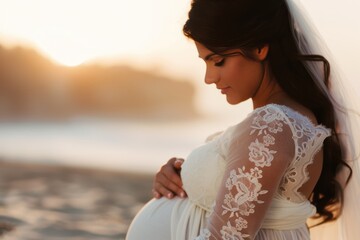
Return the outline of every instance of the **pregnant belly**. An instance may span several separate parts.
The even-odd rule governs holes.
[[[141,240],[145,239],[152,240],[167,240],[171,239],[171,221],[172,211],[176,203],[180,201],[187,201],[187,199],[176,198],[172,199],[168,199],[164,197],[160,199],[153,199],[146,204],[138,213],[135,217],[131,224],[127,233],[126,240]]]

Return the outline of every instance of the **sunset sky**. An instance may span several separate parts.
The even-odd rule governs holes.
[[[205,104],[210,98],[220,106],[225,106],[226,102],[220,94],[212,88],[203,88],[203,77],[204,65],[197,57],[197,53],[192,43],[183,36],[181,31],[191,0],[140,0],[136,1],[120,0],[0,0],[0,44],[11,46],[19,44],[24,44],[35,48],[55,62],[69,66],[74,66],[89,61],[96,61],[108,64],[117,62],[132,64],[140,68],[146,68],[161,71],[174,76],[188,78],[196,82],[201,88],[200,104]],[[360,4],[358,0],[345,0],[341,1],[329,0],[301,0],[308,11],[346,76],[353,81],[359,82],[360,28]]]

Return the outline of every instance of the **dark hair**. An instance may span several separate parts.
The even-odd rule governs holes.
[[[305,65],[306,61],[322,62],[324,67],[324,83],[329,88],[330,65],[324,57],[319,55],[301,55],[296,43],[294,34],[291,26],[292,21],[288,7],[285,0],[193,0],[188,19],[183,28],[184,35],[202,44],[210,50],[218,54],[231,49],[241,49],[245,57],[251,57],[250,51],[268,44],[269,48],[267,59],[271,71],[281,88],[291,97],[309,109],[315,114],[317,121],[332,130],[332,135],[324,140],[324,161],[321,175],[314,189],[310,201],[318,208],[316,217],[322,223],[336,219],[339,215],[342,208],[343,190],[336,178],[337,173],[345,167],[350,169],[349,181],[351,174],[351,167],[343,160],[344,152],[337,128],[337,121],[333,105],[328,96],[321,91],[313,77]]]

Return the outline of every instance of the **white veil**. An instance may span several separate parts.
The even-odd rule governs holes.
[[[356,100],[360,98],[353,93],[350,82],[345,82],[344,76],[341,76],[329,52],[316,29],[312,24],[305,11],[298,0],[286,0],[292,19],[294,35],[301,53],[305,55],[316,54],[324,56],[329,62],[331,67],[330,80],[330,91],[325,85],[323,78],[323,68],[318,63],[310,61],[306,63],[308,68],[315,79],[318,85],[329,97],[335,107],[335,114],[340,126],[338,130],[345,147],[345,159],[352,169],[353,173],[349,183],[345,186],[345,182],[349,172],[345,170],[339,174],[339,179],[345,188],[344,195],[343,211],[339,219],[334,222],[329,223],[318,226],[311,229],[311,235],[313,240],[339,240],[356,240],[360,239],[360,162],[359,158],[360,152],[360,118],[358,113],[360,109]]]

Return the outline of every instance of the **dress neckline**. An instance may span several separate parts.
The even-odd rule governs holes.
[[[320,123],[321,124],[315,124],[309,117],[286,105],[274,103],[270,103],[265,105],[254,109],[253,111],[258,111],[265,108],[272,106],[283,109],[293,112],[293,113],[302,118],[312,126],[312,127],[317,128],[321,128],[330,129],[325,126],[324,125]]]

